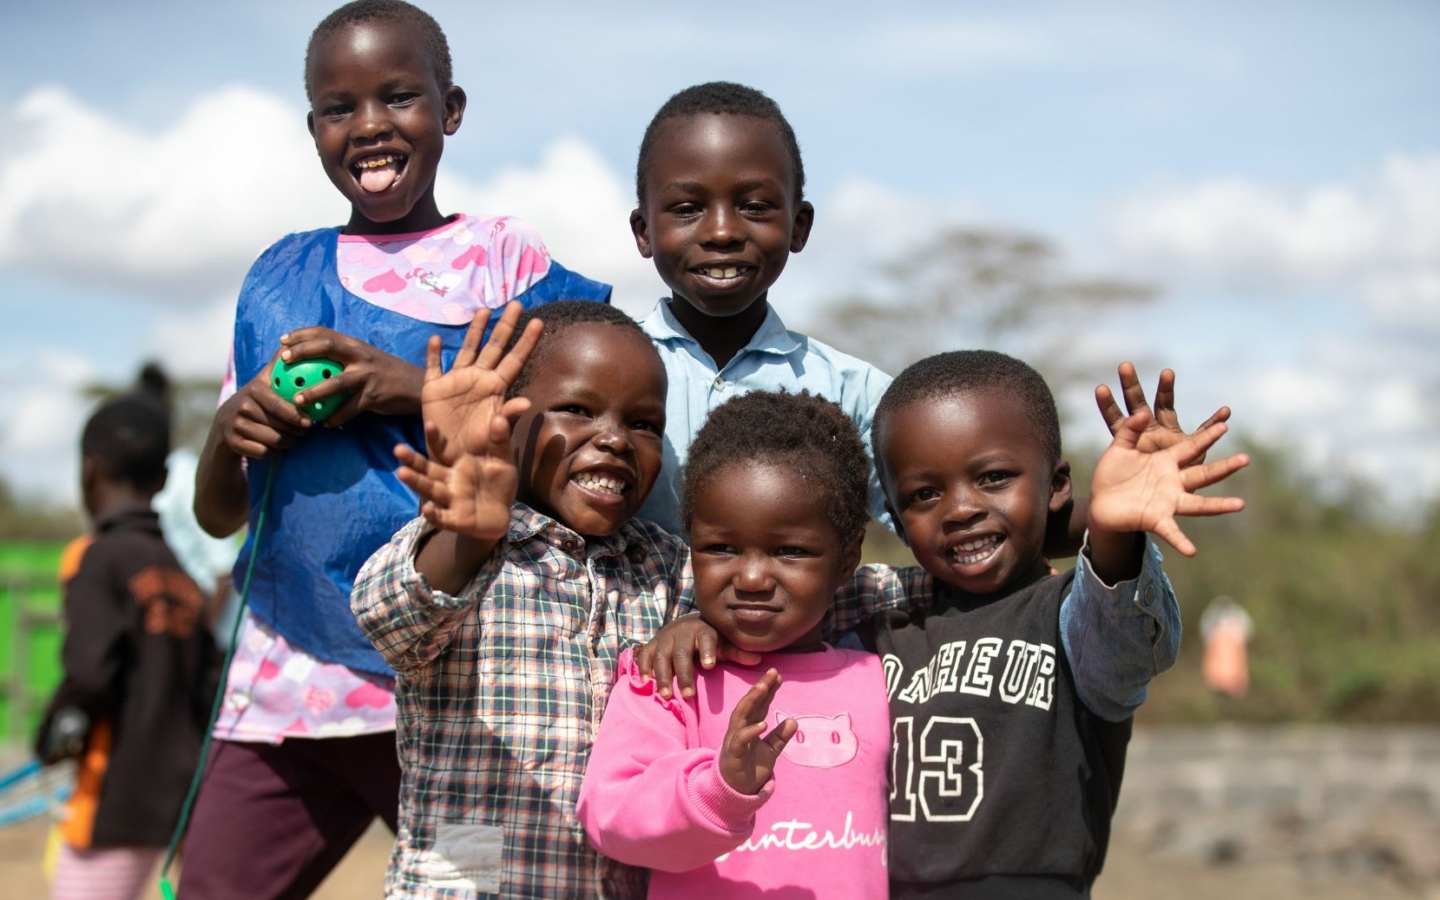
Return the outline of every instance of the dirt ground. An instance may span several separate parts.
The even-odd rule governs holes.
[[[1119,843],[1111,846],[1110,861],[1094,892],[1097,900],[1199,900],[1218,897],[1224,900],[1281,900],[1288,897],[1310,900],[1395,900],[1414,898],[1440,900],[1440,895],[1419,893],[1377,880],[1314,882],[1288,866],[1231,865],[1211,868],[1189,861],[1148,857],[1134,847]],[[42,866],[47,824],[34,821],[0,830],[0,896],[17,900],[47,896]],[[380,886],[390,844],[389,832],[378,826],[366,835],[315,896],[317,900],[347,900],[380,896]],[[159,900],[159,891],[153,888],[146,900]]]

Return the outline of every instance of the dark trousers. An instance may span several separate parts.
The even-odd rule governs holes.
[[[397,820],[400,774],[393,732],[353,737],[318,739],[288,739],[277,745],[214,740],[185,841],[178,893],[179,900],[297,900],[313,892],[378,815],[394,832]]]

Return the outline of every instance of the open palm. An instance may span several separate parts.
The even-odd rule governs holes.
[[[447,466],[454,466],[463,454],[483,455],[492,448],[491,423],[497,415],[511,420],[529,405],[518,398],[507,401],[505,395],[517,377],[537,342],[544,325],[532,320],[509,353],[504,350],[514,333],[521,310],[519,303],[510,303],[481,350],[480,341],[490,315],[489,309],[476,313],[449,372],[441,372],[441,341],[433,336],[428,344],[425,377],[421,395],[422,416],[425,421],[428,451],[432,460]]]
[[[1195,548],[1176,523],[1176,516],[1214,516],[1237,511],[1244,507],[1240,498],[1199,496],[1195,490],[1220,482],[1249,463],[1242,453],[1208,464],[1194,464],[1227,431],[1224,423],[1214,422],[1162,449],[1143,439],[1152,416],[1147,410],[1123,418],[1116,424],[1113,441],[1098,461],[1093,477],[1089,516],[1093,525],[1114,532],[1149,532],[1163,539],[1183,555],[1194,556]]]

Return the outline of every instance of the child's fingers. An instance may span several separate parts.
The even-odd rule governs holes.
[[[281,335],[280,342],[283,346],[293,346],[315,337],[338,334],[334,329],[323,325],[312,325],[293,329]]]
[[[497,414],[491,418],[486,444],[486,455],[492,458],[509,462],[513,459],[510,449],[511,428],[510,421],[502,415]]]
[[[431,505],[447,508],[451,505],[453,495],[443,481],[433,478],[407,466],[401,466],[396,469],[396,474],[400,481],[413,490],[423,500]]]
[[[496,371],[507,385],[514,383],[539,341],[544,329],[544,322],[539,319],[532,319],[525,327],[515,345],[497,364]]]
[[[1222,406],[1204,422],[1200,426],[1196,431],[1201,431],[1213,425],[1221,423],[1227,422],[1232,413],[1231,409],[1227,406]]]
[[[432,335],[428,340],[426,346],[426,363],[424,381],[428,383],[442,377],[442,355],[443,341],[439,335]],[[455,366],[460,366],[460,358],[457,354]],[[470,335],[467,331],[466,340],[468,341]]]
[[[1175,374],[1172,369],[1166,368],[1159,374],[1154,400],[1153,411],[1157,417],[1163,411],[1172,416],[1174,415],[1174,390]]]
[[[511,339],[516,324],[523,308],[517,301],[511,301],[503,308],[500,319],[496,322],[477,359],[477,363],[481,368],[494,370],[504,353],[505,348]]]
[[[695,646],[682,646],[677,642],[669,656],[669,664],[675,681],[678,685],[682,697],[693,697],[695,692]]]
[[[1207,452],[1228,430],[1228,425],[1222,422],[1218,422],[1197,431],[1174,445],[1171,449],[1177,464],[1183,468],[1204,456]]]
[[[1125,403],[1127,414],[1132,416],[1141,412],[1150,413],[1150,408],[1139,379],[1137,370],[1131,362],[1126,361],[1121,363],[1117,370]]]
[[[532,405],[531,401],[527,398],[521,397],[515,397],[505,401],[499,414],[504,417],[512,423],[516,422],[520,416],[529,411]]]
[[[772,668],[743,695],[732,710],[729,726],[730,732],[737,733],[747,726],[763,725],[768,714],[771,699],[780,681],[778,671]]]
[[[1243,499],[1238,497],[1214,497],[1188,494],[1183,496],[1177,505],[1176,514],[1193,517],[1200,516],[1216,516],[1238,512],[1243,510],[1245,504]]]
[[[1095,388],[1095,397],[1098,408],[1107,426],[1113,432],[1118,423],[1123,417],[1115,398],[1109,386],[1102,383]]]
[[[1156,525],[1152,530],[1154,534],[1167,542],[1178,552],[1187,557],[1192,557],[1196,555],[1196,549],[1194,545],[1184,534],[1172,518],[1167,518]]]
[[[1203,465],[1189,467],[1181,470],[1181,482],[1186,491],[1191,492],[1218,483],[1248,465],[1249,455],[1240,453]]]
[[[781,722],[762,739],[770,748],[777,759],[782,753],[784,748],[798,731],[798,721],[788,718]]]
[[[308,359],[327,358],[346,364],[357,358],[356,345],[363,343],[353,338],[339,333],[327,328],[304,328],[289,333],[287,341],[282,337],[283,348],[278,356],[288,364]]]
[[[1148,409],[1127,416],[1112,427],[1113,439],[1113,445],[1123,449],[1132,450],[1136,449],[1141,436],[1152,419],[1151,415]]]
[[[647,670],[656,683],[657,691],[662,698],[669,699],[673,694],[673,669],[671,664],[670,643],[665,640],[668,636],[662,631],[656,639],[647,644],[645,650],[648,655],[649,666],[642,668],[642,673]]]
[[[432,421],[427,421],[423,424],[428,456],[432,459],[444,462],[455,462],[449,455],[449,441],[438,424]]]
[[[454,368],[468,367],[474,364],[481,351],[481,345],[485,330],[493,311],[487,307],[483,307],[475,313],[463,339],[453,364]],[[438,353],[435,367],[439,368]]]

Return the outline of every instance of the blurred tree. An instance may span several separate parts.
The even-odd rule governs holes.
[[[202,449],[214,416],[221,386],[218,380],[207,378],[192,378],[172,379],[152,361],[145,364],[138,379],[128,384],[94,383],[84,387],[84,393],[97,403],[126,393],[148,389],[164,396],[171,412],[172,442],[175,447],[188,447],[197,452]]]
[[[1010,353],[1034,365],[1054,384],[1067,384],[1082,371],[1093,378],[1093,367],[1084,365],[1076,339],[1098,317],[1115,309],[1151,301],[1158,293],[1154,287],[1117,278],[1079,278],[1064,272],[1059,249],[1050,241],[1034,234],[954,227],[936,235],[932,241],[886,264],[882,269],[885,286],[877,294],[857,294],[828,309],[826,320],[813,329],[816,336],[893,374],[918,359],[950,349],[988,348]]]

